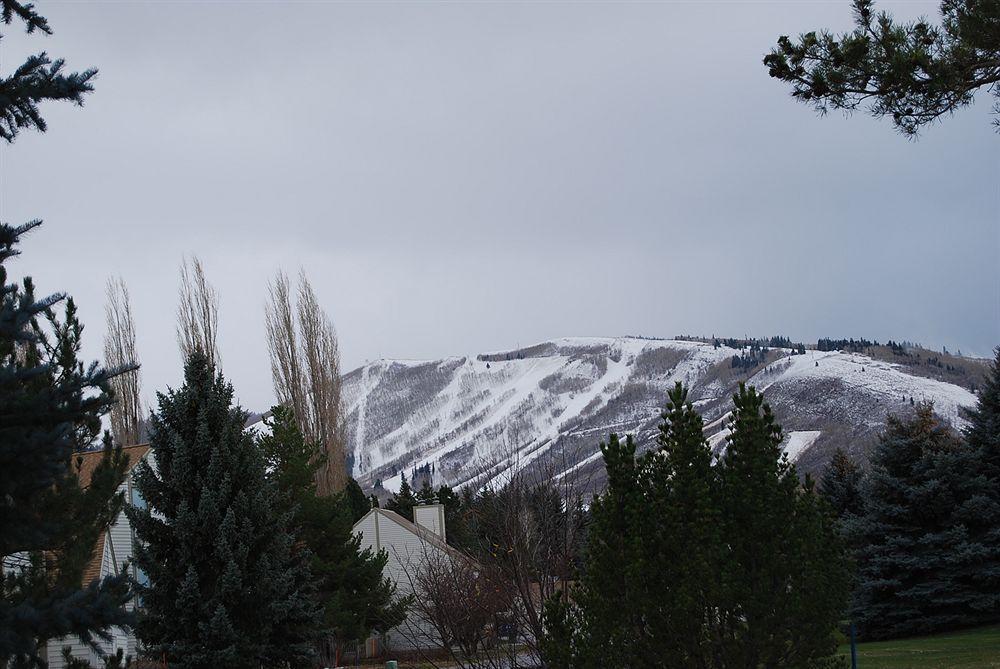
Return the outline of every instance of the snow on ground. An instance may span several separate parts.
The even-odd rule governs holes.
[[[716,365],[723,364],[737,351],[702,342],[632,338],[572,337],[552,340],[534,346],[493,353],[502,357],[511,353],[513,358],[484,362],[476,355],[432,361],[404,361],[407,367],[427,366],[443,376],[433,397],[420,396],[412,408],[395,396],[415,392],[420,379],[394,384],[380,384],[383,374],[398,363],[384,359],[366,366],[345,387],[345,398],[355,420],[355,476],[361,478],[392,467],[403,471],[437,462],[439,475],[466,480],[486,470],[518,470],[549,451],[564,435],[599,430],[589,418],[614,401],[632,382],[667,391],[677,380],[696,387]],[[788,355],[768,365],[748,381],[762,391],[773,385],[801,384],[821,388],[832,379],[844,385],[852,396],[860,398],[858,418],[863,420],[867,398],[903,402],[902,397],[934,401],[937,412],[960,427],[959,407],[975,404],[975,396],[966,389],[940,381],[911,375],[900,365],[874,360],[861,354],[810,351],[804,355]],[[659,414],[657,407],[637,406],[634,413],[615,416],[615,431],[624,432]],[[794,461],[817,440],[818,431],[791,432],[785,449]],[[665,349],[681,351],[669,368],[638,366],[637,361],[643,353]],[[728,412],[705,425],[712,446],[721,446],[727,432],[724,426]],[[599,451],[588,453],[580,463],[571,463],[561,477],[601,457]],[[384,416],[378,413],[393,396],[398,415]],[[375,417],[382,426],[389,420],[389,432],[373,439]],[[716,377],[703,390],[718,386],[718,395],[732,391]],[[387,490],[399,489],[399,473],[382,481]],[[708,404],[715,392],[699,401]]]
[[[795,462],[802,453],[812,445],[821,434],[821,431],[815,430],[807,431],[792,431],[787,433],[783,445],[783,449],[787,456],[790,462]]]
[[[865,355],[838,351],[828,352],[810,351],[803,355],[790,356],[768,366],[753,377],[762,381],[757,388],[761,390],[774,383],[803,382],[834,378],[850,388],[891,401],[900,401],[904,397],[912,397],[916,402],[933,401],[936,412],[958,428],[965,424],[958,409],[976,404],[976,396],[966,388],[938,380],[908,374],[901,365],[872,359]],[[780,370],[777,376],[771,377],[775,370]]]

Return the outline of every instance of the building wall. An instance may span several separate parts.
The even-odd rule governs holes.
[[[122,511],[108,529],[105,537],[100,574],[100,578],[110,575],[120,573],[126,562],[132,559],[133,551],[134,533],[127,515]],[[76,636],[49,640],[46,647],[50,669],[64,669],[66,665],[61,652],[64,647],[70,647],[72,656],[77,659],[85,660],[95,667],[103,666],[103,661],[95,651]],[[126,655],[136,656],[137,642],[134,633],[116,627],[111,630],[112,637],[110,641],[97,640],[97,644],[103,653],[113,656],[120,647]],[[125,494],[126,502],[131,501],[132,482],[130,474],[118,489]],[[129,603],[129,609],[133,608],[135,603]]]
[[[389,557],[383,574],[396,584],[398,597],[413,594],[412,581],[422,559],[448,557],[448,552],[420,536],[409,528],[384,515],[390,513],[379,509],[374,509],[355,525],[354,531],[362,535],[361,548],[371,547],[375,550],[384,549]],[[401,625],[388,631],[384,640],[385,647],[390,650],[410,650],[435,648],[440,646],[440,641],[432,626],[411,610],[407,618]]]

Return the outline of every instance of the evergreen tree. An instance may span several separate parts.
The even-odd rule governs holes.
[[[970,424],[964,435],[969,449],[970,466],[965,472],[977,475],[969,490],[964,503],[956,512],[955,523],[968,527],[969,543],[960,547],[963,555],[971,555],[975,561],[970,575],[974,590],[982,597],[974,606],[981,614],[981,622],[988,622],[1000,618],[1000,347],[997,347],[990,375],[978,394],[977,407],[966,415]]]
[[[952,522],[963,492],[965,473],[958,471],[970,465],[956,435],[934,415],[932,405],[922,403],[909,420],[891,416],[871,459],[871,466],[865,483],[865,514],[846,523],[858,567],[858,581],[852,615],[864,637],[879,638],[925,633],[967,624],[973,620],[967,605],[970,594],[956,578],[963,569],[963,556],[955,554],[956,545],[966,542],[966,529]]]
[[[348,477],[348,481],[344,491],[345,497],[351,512],[352,522],[357,522],[372,509],[372,505],[370,498],[365,494],[356,480]]]
[[[995,0],[941,0],[941,26],[934,25],[923,19],[910,23],[900,23],[884,12],[875,14],[873,0],[853,0],[856,30],[838,37],[826,31],[804,33],[797,42],[784,35],[778,41],[778,47],[763,59],[771,76],[791,84],[793,97],[815,107],[821,114],[833,108],[852,111],[869,101],[871,114],[876,117],[888,116],[899,130],[908,135],[915,135],[921,127],[972,103],[976,90],[985,89],[1000,97],[1000,69],[997,64],[1000,53],[1000,3]]]
[[[38,109],[38,102],[50,100],[68,100],[82,107],[85,94],[94,90],[91,81],[98,72],[94,69],[66,74],[63,70],[65,64],[63,59],[52,60],[43,52],[29,57],[10,77],[0,77],[0,137],[11,143],[22,128],[33,128],[44,132],[47,126]],[[0,0],[0,18],[4,24],[9,25],[15,17],[24,23],[25,31],[30,34],[36,31],[51,35],[52,31],[47,20],[36,12],[32,4],[21,3],[16,0]]]
[[[685,389],[678,385],[671,393],[658,440],[659,450],[637,459],[631,438],[623,443],[614,436],[602,449],[608,474],[608,488],[593,500],[584,573],[572,603],[561,599],[549,602],[545,609],[547,635],[542,644],[544,659],[555,667],[594,668],[612,666],[644,667],[677,666],[712,667],[812,667],[827,661],[836,650],[835,629],[847,601],[849,575],[847,559],[831,509],[814,490],[809,478],[804,487],[780,450],[781,432],[770,409],[752,387],[736,394],[729,446],[722,462],[713,467],[711,454],[703,435],[701,418],[689,403]]]
[[[679,381],[669,394],[657,442],[659,449],[643,459],[642,485],[647,501],[647,522],[643,523],[645,565],[642,578],[646,579],[645,595],[649,638],[645,666],[655,665],[658,658],[666,657],[679,666],[705,665],[713,655],[710,632],[712,604],[719,594],[715,578],[721,567],[722,552],[721,519],[711,452],[704,437],[702,419],[688,400],[687,391]]]
[[[420,489],[416,495],[416,499],[419,504],[432,504],[437,503],[437,499],[436,492],[430,484],[428,480],[425,479]]]
[[[49,639],[73,634],[90,643],[96,637],[108,638],[109,626],[129,626],[131,618],[123,609],[130,596],[126,574],[87,584],[80,582],[98,535],[117,514],[123,501],[116,491],[124,475],[127,460],[105,440],[105,453],[86,490],[82,490],[73,469],[73,451],[93,448],[100,430],[100,421],[113,404],[110,378],[129,369],[107,371],[78,361],[81,328],[71,301],[67,299],[64,319],[58,320],[55,309],[66,298],[62,293],[36,299],[31,278],[25,278],[21,286],[8,283],[6,263],[21,252],[17,249],[21,236],[42,223],[36,220],[16,227],[0,222],[0,565],[0,666],[19,667],[35,663],[38,651]],[[44,132],[46,126],[37,104],[48,100],[68,100],[81,105],[97,70],[64,74],[64,63],[42,53],[28,58],[10,77],[0,77],[0,138],[12,143],[20,129],[32,127]],[[9,26],[16,17],[28,32],[52,33],[49,23],[29,4],[0,0],[0,21]]]
[[[995,350],[995,357],[988,377],[983,387],[979,390],[976,409],[966,412],[966,417],[970,424],[965,433],[966,439],[972,448],[978,450],[982,459],[982,466],[992,478],[1000,479],[1000,345]]]
[[[312,553],[310,563],[317,600],[322,607],[327,638],[323,642],[323,656],[339,667],[341,655],[347,643],[364,640],[375,630],[382,632],[400,623],[405,616],[407,600],[395,598],[395,585],[382,574],[389,555],[383,551],[376,553],[369,548],[361,549],[361,536],[353,534],[356,511],[350,495],[350,484],[342,494],[321,497],[317,495],[316,473],[324,466],[325,452],[316,444],[307,442],[298,427],[293,412],[284,406],[272,408],[272,416],[267,422],[271,433],[259,438],[259,445],[267,460],[271,480],[281,494],[282,509],[292,515],[296,535]],[[366,505],[368,500],[360,493]]]
[[[718,628],[715,632],[724,666],[808,666],[836,651],[835,630],[845,607],[849,589],[849,571],[844,546],[837,532],[833,513],[817,495],[808,477],[804,488],[781,449],[782,433],[769,406],[754,388],[741,385],[735,397],[727,448],[718,470],[723,521],[720,528],[728,547],[721,565],[721,590]]]
[[[861,488],[863,477],[863,472],[849,457],[843,449],[837,448],[820,481],[819,491],[840,518],[850,515],[859,515],[862,511],[862,495]]]
[[[288,528],[290,518],[279,510],[280,499],[265,477],[265,459],[243,428],[247,414],[232,404],[233,391],[199,349],[186,360],[182,387],[158,395],[159,410],[151,418],[150,444],[155,465],[140,464],[135,473],[136,486],[147,505],[127,509],[138,537],[135,559],[149,580],[139,588],[144,607],[137,632],[151,655],[179,668],[221,668],[307,666],[312,662],[318,615],[306,553],[299,548]]]
[[[417,504],[417,500],[406,478],[405,472],[400,472],[401,483],[399,492],[394,494],[387,502],[385,508],[398,514],[408,520],[413,521],[413,507]]]
[[[576,665],[582,669],[595,669],[612,666],[641,667],[642,649],[639,645],[648,633],[642,604],[645,599],[645,576],[640,527],[646,510],[639,482],[639,465],[636,459],[636,445],[630,435],[623,442],[613,433],[607,442],[600,445],[608,477],[607,489],[592,501],[589,543],[585,569],[580,586],[574,594],[578,613],[564,613],[567,619],[578,619],[579,623],[572,635],[553,644],[561,657],[573,652]]]
[[[103,456],[86,489],[80,488],[73,452],[94,449],[101,430],[101,417],[108,413],[113,401],[109,383],[113,373],[78,361],[82,330],[73,301],[60,294],[36,299],[33,281],[26,277],[21,286],[7,283],[7,262],[19,254],[18,244],[22,235],[41,224],[37,221],[16,227],[0,223],[0,563],[0,666],[31,666],[40,648],[50,639],[74,634],[91,643],[96,637],[108,639],[110,626],[130,626],[131,616],[123,609],[130,597],[127,574],[89,583],[81,582],[98,536],[116,516],[123,502],[117,489],[125,475],[126,459],[105,434]],[[55,308],[65,299],[65,310],[61,319]]]
[[[473,539],[470,532],[467,516],[472,510],[466,507],[461,496],[449,486],[443,483],[439,488],[436,495],[438,502],[444,506],[445,520],[445,525],[447,529],[447,540],[449,544],[468,551],[473,549]]]

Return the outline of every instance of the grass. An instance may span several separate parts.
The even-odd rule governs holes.
[[[1000,625],[920,638],[872,642],[858,644],[858,669],[1000,669]],[[850,649],[848,645],[843,645],[841,651],[849,661]]]

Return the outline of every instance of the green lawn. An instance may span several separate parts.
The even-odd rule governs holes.
[[[1000,625],[972,630],[919,638],[863,643],[858,645],[858,669],[1000,669]],[[849,661],[850,655],[849,646],[845,645],[841,649]]]

